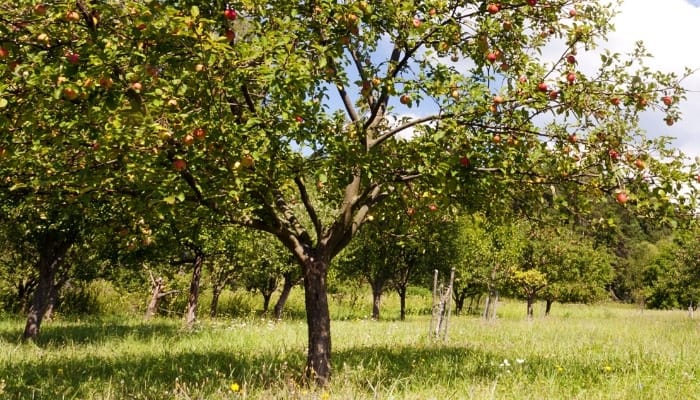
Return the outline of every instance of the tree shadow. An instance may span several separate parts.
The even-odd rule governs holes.
[[[182,330],[182,323],[178,321],[162,319],[156,319],[131,323],[126,323],[113,320],[104,320],[97,319],[86,322],[82,321],[62,321],[50,322],[42,324],[40,336],[33,343],[43,348],[64,346],[68,344],[78,344],[101,343],[118,338],[132,337],[138,340],[159,336],[170,336]],[[16,326],[10,328],[0,327],[0,340],[10,343],[22,343],[23,325],[18,322]]]

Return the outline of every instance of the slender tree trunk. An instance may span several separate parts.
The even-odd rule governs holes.
[[[39,259],[37,265],[39,272],[38,282],[34,293],[34,297],[28,313],[27,319],[23,336],[24,340],[33,340],[37,338],[39,333],[42,321],[46,313],[50,303],[51,292],[54,290],[54,282],[57,270],[58,270],[74,240],[66,237],[64,234],[57,232],[50,232],[45,234],[41,241],[39,251]]]
[[[278,282],[277,277],[270,277],[266,283],[266,287],[262,288],[263,304],[263,309],[262,311],[265,316],[269,310],[270,301],[273,295],[277,288]]]
[[[407,291],[406,287],[401,287],[398,289],[398,293],[400,298],[400,320],[403,321],[406,319],[406,299]]]
[[[192,327],[196,320],[196,313],[198,304],[202,267],[204,258],[202,254],[198,252],[195,256],[193,263],[193,269],[188,298],[188,303],[185,315],[185,323],[188,328]]]
[[[218,312],[218,308],[219,298],[223,289],[224,288],[217,285],[214,285],[212,289],[212,297],[210,306],[210,310],[209,314],[211,318],[215,318],[217,316]]]
[[[527,318],[531,320],[534,316],[534,309],[533,305],[534,301],[534,295],[528,295],[527,298]]]
[[[285,304],[288,299],[292,289],[297,283],[293,276],[293,273],[289,272],[284,274],[284,281],[282,290],[278,299],[274,307],[275,320],[282,320],[282,313],[284,309]]]
[[[545,316],[549,316],[550,314],[551,308],[554,300],[550,298],[547,298],[546,301],[545,312]]]
[[[308,342],[308,353],[306,371],[308,377],[314,380],[317,385],[324,386],[328,384],[331,373],[331,346],[330,317],[327,288],[327,273],[329,265],[329,261],[316,260],[310,258],[305,262],[304,270],[305,307],[307,316]]]
[[[264,292],[262,293],[263,299],[263,305],[262,312],[265,316],[268,313],[270,301],[272,296],[272,293]]]
[[[383,290],[382,289],[383,285],[376,283],[378,282],[373,282],[371,286],[372,286],[372,295],[373,299],[372,306],[372,320],[378,320],[380,316],[380,310],[381,298]]]
[[[149,319],[156,315],[159,301],[162,296],[163,284],[163,280],[160,276],[152,281],[152,295],[147,307],[147,309],[144,318]]]
[[[454,295],[455,303],[455,314],[459,315],[460,314],[462,313],[467,295],[466,294],[466,290],[461,290],[463,291],[455,291],[455,297]]]

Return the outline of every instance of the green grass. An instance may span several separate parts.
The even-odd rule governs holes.
[[[334,370],[331,387],[321,391],[308,390],[301,378],[305,359],[306,331],[304,322],[298,320],[275,323],[256,317],[202,321],[194,331],[182,331],[180,321],[162,318],[146,323],[135,317],[72,320],[65,317],[44,326],[41,338],[35,345],[18,341],[24,324],[18,318],[0,321],[0,399],[433,399],[700,399],[700,360],[698,323],[679,311],[644,311],[616,305],[585,306],[556,304],[551,317],[524,320],[525,304],[508,302],[500,308],[498,321],[487,323],[474,316],[452,317],[447,342],[428,340],[429,316],[412,315],[404,322],[390,320],[377,322],[361,319],[335,320],[332,325]],[[230,385],[237,384],[241,390],[233,392]]]

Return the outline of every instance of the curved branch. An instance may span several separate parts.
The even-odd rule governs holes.
[[[440,120],[455,116],[452,114],[435,114],[424,117],[417,118],[407,122],[402,125],[390,130],[368,142],[368,148],[370,149],[380,144],[390,138],[394,136],[400,132],[412,127],[427,122]]]
[[[301,177],[295,177],[294,180],[299,190],[301,197],[302,201],[309,216],[314,226],[316,233],[317,238],[317,242],[320,242],[321,237],[322,233],[322,225],[320,219],[319,219],[315,209],[311,203],[309,196],[304,183]]]

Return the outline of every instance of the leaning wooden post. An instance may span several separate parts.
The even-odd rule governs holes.
[[[448,326],[449,318],[451,314],[452,295],[453,285],[455,274],[455,270],[453,267],[451,270],[449,286],[448,285],[447,292],[445,298],[446,305],[445,326],[443,340],[447,341]]]
[[[435,322],[437,309],[436,299],[437,297],[438,275],[438,271],[436,268],[434,271],[434,278],[432,296],[431,313],[431,317],[429,329],[429,337],[433,336],[433,326]]]

